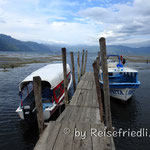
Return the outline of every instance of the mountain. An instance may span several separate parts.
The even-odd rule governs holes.
[[[47,52],[52,54],[61,53],[61,49],[62,47],[66,47],[67,51],[68,52],[72,51],[77,52],[77,51],[88,50],[88,52],[96,52],[100,50],[99,46],[82,45],[78,45],[54,44],[40,44],[35,42],[29,41],[25,42],[15,39],[10,36],[2,34],[0,34],[0,51],[19,51],[36,52]],[[137,48],[131,47],[120,45],[107,45],[107,53],[110,54],[117,54],[134,55],[150,55],[150,46],[146,47],[135,47]]]
[[[125,46],[119,45],[108,45],[107,48],[107,53],[110,54],[118,54],[133,55],[148,55],[146,54],[150,55],[150,47],[145,47],[133,48]],[[84,50],[88,50],[90,52],[96,52],[100,50],[99,46],[95,46],[81,45],[76,45],[72,46],[66,46],[67,50],[72,51],[80,51],[84,49]]]
[[[53,46],[45,44],[41,44],[34,42],[30,42],[32,41],[25,42],[15,39],[10,36],[2,34],[0,34],[0,51],[19,51],[34,52],[43,52],[58,53],[60,51],[60,47],[56,45],[51,45]]]

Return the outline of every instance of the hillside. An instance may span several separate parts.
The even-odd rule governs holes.
[[[4,35],[5,34],[0,34],[0,51],[18,51],[35,52],[47,52],[53,54],[57,53],[61,53],[61,49],[62,47],[66,47],[68,52],[71,51],[76,51],[74,52],[80,51],[84,49],[89,51],[90,52],[96,52],[100,50],[99,46],[81,45],[69,45],[63,44],[65,45],[55,44],[40,44],[36,42],[30,42],[32,41],[25,42],[15,39],[10,36]],[[117,45],[108,45],[107,48],[107,52],[110,54],[117,54],[134,55],[150,55],[150,47],[146,47],[132,48],[127,46]]]
[[[0,34],[0,51],[19,51],[34,52],[43,52],[58,53],[58,51],[60,48],[60,46],[58,50],[58,46],[52,46],[44,44],[40,44],[35,42],[29,42],[31,41],[25,42],[12,38],[11,36],[3,35],[5,34]]]

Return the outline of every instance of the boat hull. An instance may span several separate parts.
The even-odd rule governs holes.
[[[63,92],[63,94],[60,98],[58,103],[53,102],[53,105],[52,106],[47,108],[43,110],[43,114],[44,120],[48,120],[57,109],[57,108],[61,106],[64,102],[63,102],[65,94]],[[16,111],[21,119],[26,120],[24,117],[24,113],[22,108],[20,107],[22,106],[19,106]],[[68,91],[70,89],[72,81],[72,74],[67,88]],[[35,114],[36,110],[36,109],[35,107],[32,112],[33,116],[37,115]]]
[[[110,96],[114,98],[120,99],[121,100],[126,101],[132,97],[134,93],[135,89],[127,88],[123,89],[110,89]]]

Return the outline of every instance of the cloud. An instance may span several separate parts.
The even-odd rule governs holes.
[[[98,40],[100,36],[105,36],[110,44],[125,42],[130,42],[129,39],[135,42],[142,37],[146,40],[149,40],[150,34],[149,25],[150,27],[150,5],[149,0],[137,0],[125,2],[124,0],[117,1],[105,0],[101,1],[97,0],[84,0],[82,4],[80,1],[68,0],[43,0],[45,1],[39,0],[0,0],[0,26],[1,24],[0,32],[5,33],[19,39],[23,40],[44,41],[55,42],[75,44],[83,43],[90,44],[98,44]]]
[[[145,35],[150,34],[149,26],[150,24],[150,5],[149,0],[136,0],[132,3],[134,4],[129,3],[123,4],[117,4],[111,5],[111,7],[106,8],[98,7],[88,8],[84,10],[79,11],[79,13],[83,18],[87,18],[96,23],[100,23],[103,24],[104,31],[100,33],[100,35],[104,35],[109,38],[114,38],[119,36],[118,40],[121,37],[123,37],[122,40],[127,39],[125,38],[127,36],[131,36],[132,39],[133,37],[133,35]]]

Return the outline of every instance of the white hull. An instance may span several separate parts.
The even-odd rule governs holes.
[[[110,89],[110,96],[121,100],[126,101],[132,97],[134,92],[134,89],[128,88],[124,88],[126,89]]]

